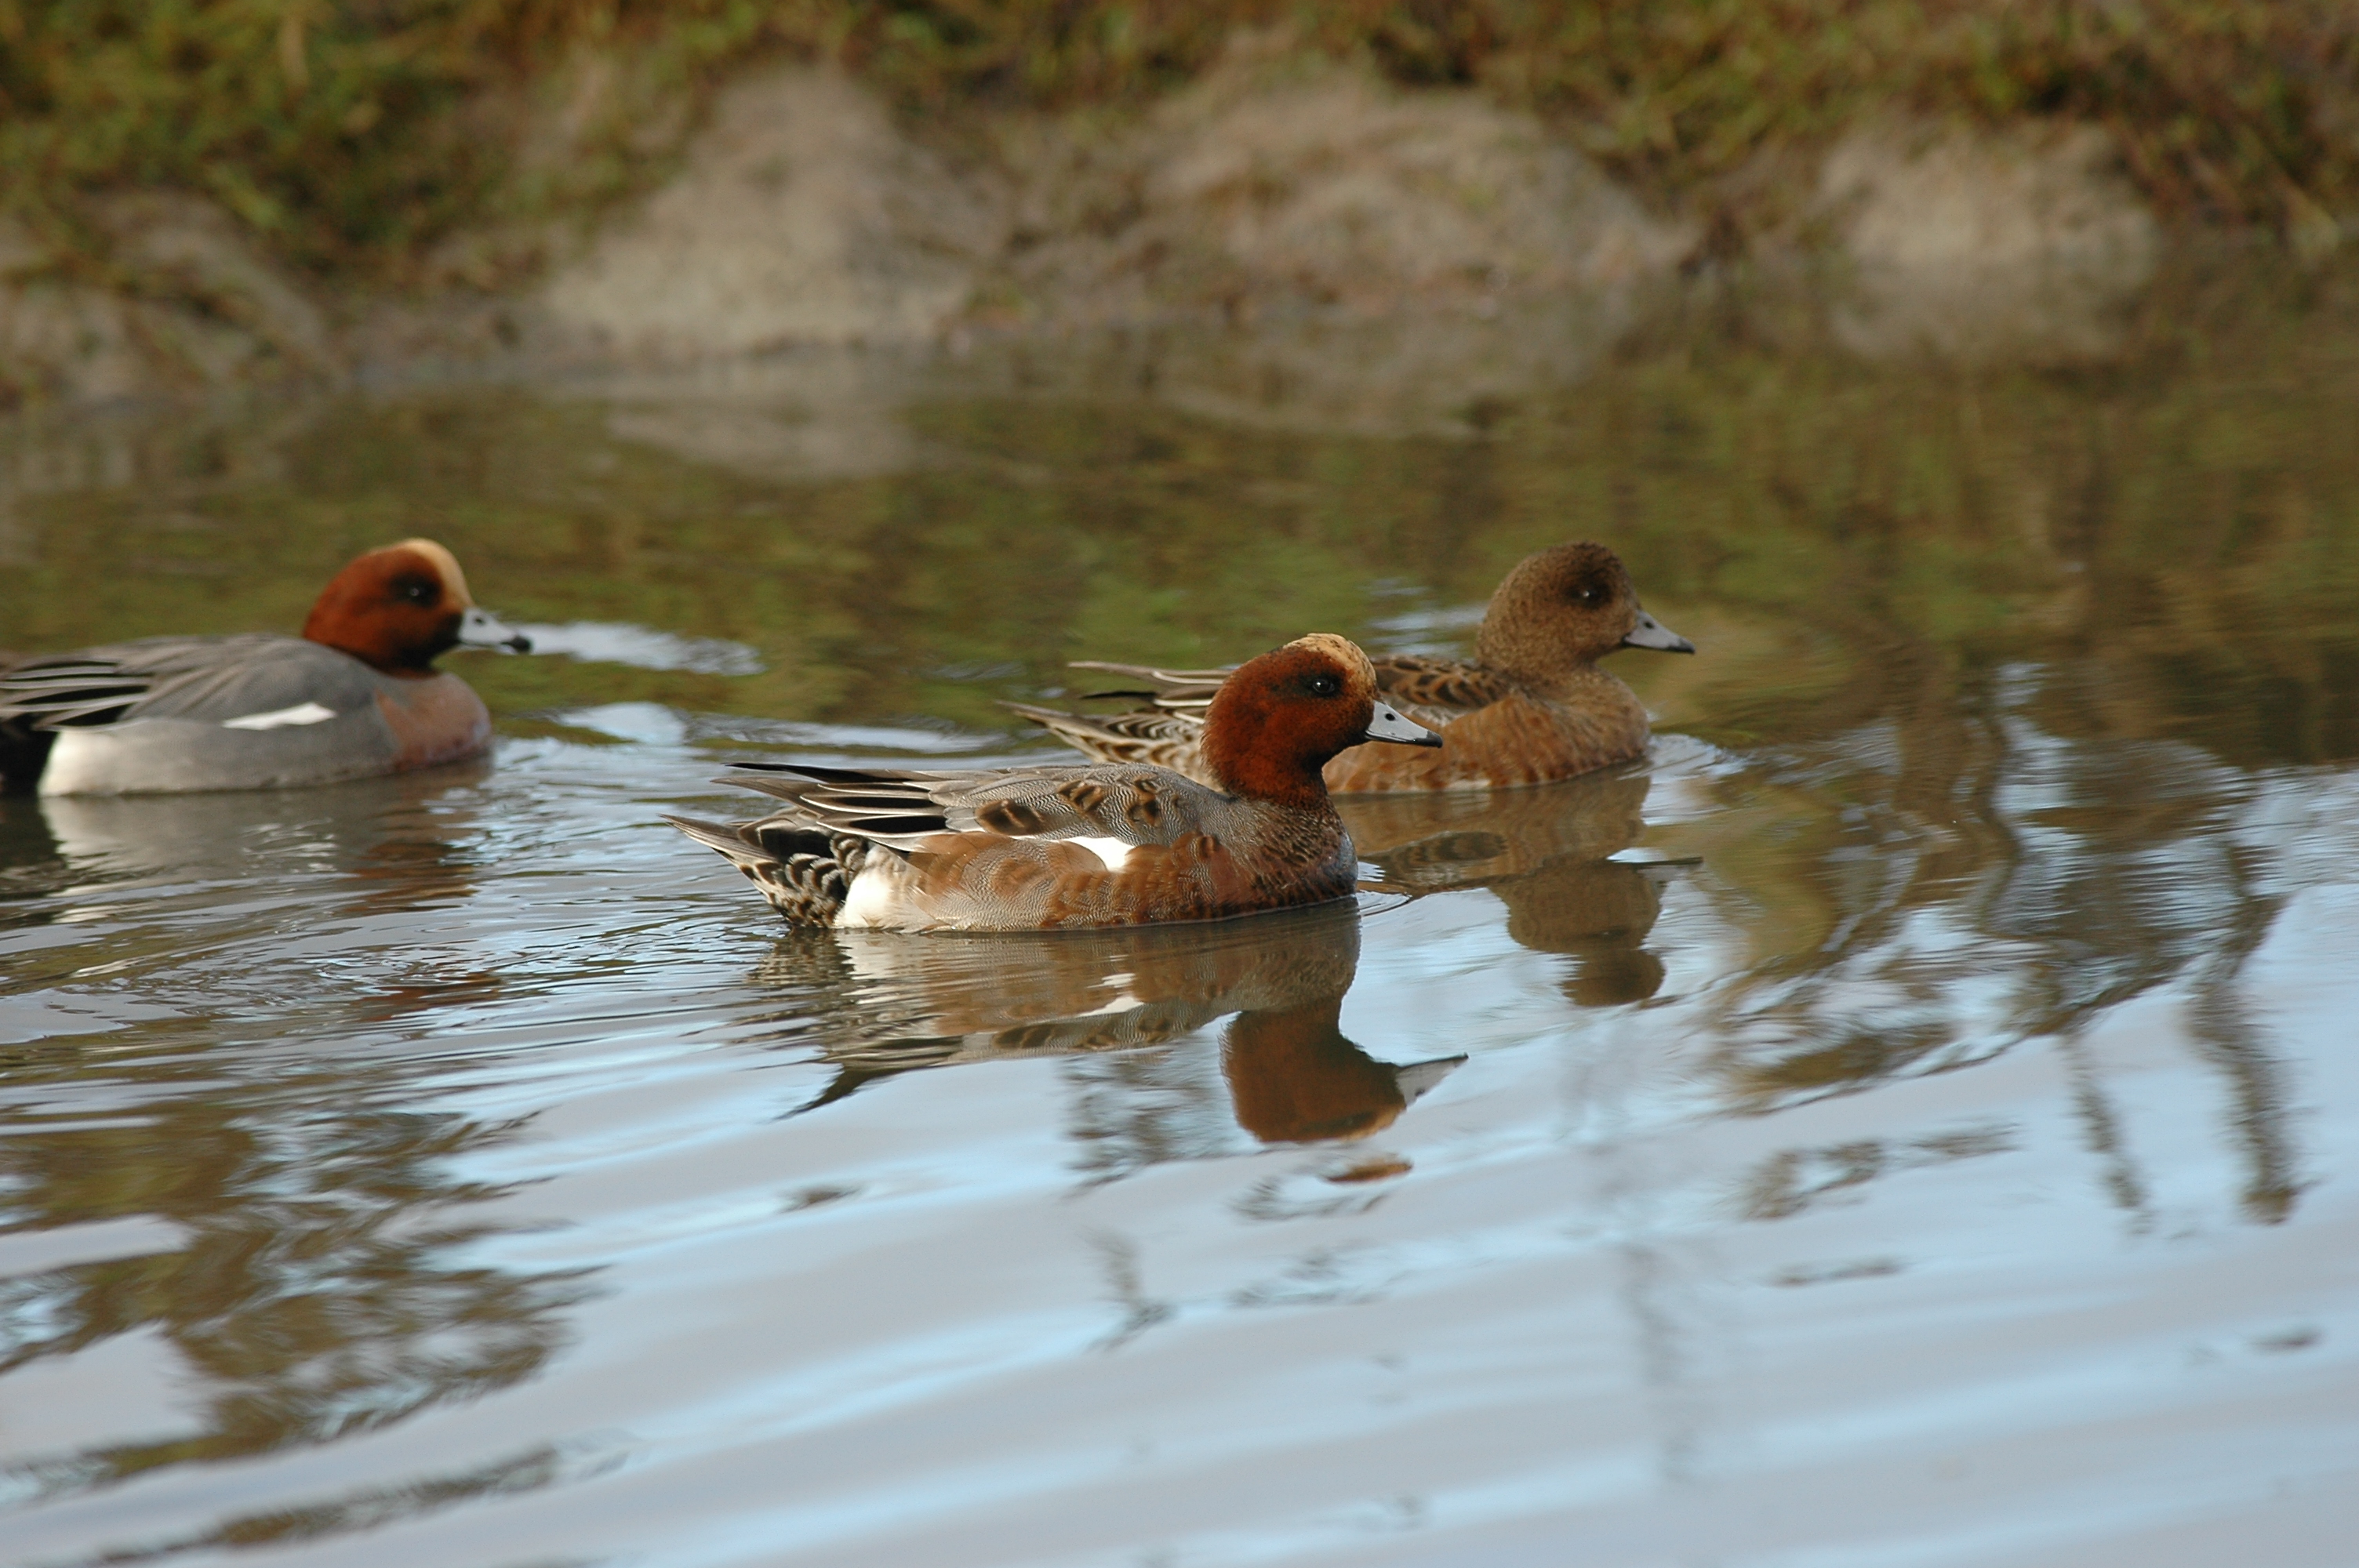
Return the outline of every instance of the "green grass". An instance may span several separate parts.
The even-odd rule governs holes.
[[[1988,124],[2046,116],[2104,124],[2118,135],[2136,178],[2169,216],[2299,233],[2359,205],[2359,8],[2333,0],[1357,0],[1289,5],[1271,0],[0,0],[0,205],[101,266],[104,248],[76,215],[83,194],[134,186],[190,188],[218,199],[281,257],[318,271],[397,281],[436,238],[495,209],[582,207],[624,192],[662,166],[645,132],[651,102],[694,103],[699,91],[756,58],[834,58],[908,110],[937,114],[975,105],[1136,104],[1189,80],[1238,25],[1290,25],[1310,47],[1366,57],[1404,84],[1472,84],[1555,119],[1617,172],[1654,190],[1723,204],[1763,154],[1819,144],[1862,116],[1896,107]],[[585,49],[616,50],[640,84],[560,178],[516,181],[510,163],[524,104]]]

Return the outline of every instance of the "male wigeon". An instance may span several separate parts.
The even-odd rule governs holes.
[[[912,930],[1038,930],[1207,920],[1327,902],[1354,891],[1355,852],[1321,783],[1321,767],[1345,748],[1378,739],[1432,748],[1440,740],[1375,698],[1375,668],[1355,643],[1324,633],[1307,636],[1240,666],[1210,702],[1201,730],[1204,784],[1153,765],[1102,765],[996,772],[867,772],[783,764],[747,764],[723,780],[784,799],[787,809],[737,827],[672,817],[675,827],[729,859],[791,923]]]
[[[1632,690],[1594,661],[1624,646],[1692,654],[1693,643],[1665,628],[1641,608],[1625,568],[1606,546],[1583,542],[1556,546],[1527,557],[1505,577],[1487,605],[1472,663],[1414,655],[1392,655],[1374,661],[1378,692],[1409,717],[1442,733],[1440,751],[1403,752],[1371,748],[1346,752],[1326,765],[1325,783],[1335,793],[1479,789],[1529,784],[1568,777],[1641,755],[1650,734],[1647,714]],[[1142,681],[1148,689],[1103,694],[1148,697],[1150,708],[1102,718],[1019,704],[1007,705],[1090,756],[1111,762],[1150,762],[1208,781],[1200,744],[1205,709],[1229,674],[1223,670],[1174,671],[1090,661],[1074,665]]]
[[[0,672],[0,776],[12,790],[37,786],[43,795],[170,793],[310,784],[402,771],[473,755],[490,743],[490,718],[483,702],[461,679],[432,667],[438,655],[459,645],[528,650],[530,644],[474,605],[457,560],[440,543],[416,538],[362,555],[332,578],[313,606],[299,638],[272,633],[152,638],[27,658]]]

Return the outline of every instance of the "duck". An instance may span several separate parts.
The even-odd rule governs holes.
[[[1642,756],[1651,734],[1647,712],[1634,692],[1596,661],[1624,647],[1693,654],[1696,646],[1643,610],[1625,566],[1607,546],[1585,540],[1544,549],[1524,558],[1506,575],[1486,606],[1471,662],[1406,654],[1374,660],[1378,693],[1407,717],[1442,734],[1440,749],[1413,752],[1375,748],[1346,751],[1326,765],[1324,782],[1332,794],[1495,789],[1549,783]],[[1200,743],[1205,712],[1229,670],[1177,670],[1083,660],[1072,665],[1142,682],[1145,687],[1097,694],[1148,698],[1147,708],[1103,718],[1020,703],[1005,705],[1089,756],[1107,762],[1153,763],[1209,783]]]
[[[1370,741],[1437,748],[1440,739],[1375,697],[1375,668],[1357,645],[1333,633],[1310,633],[1238,666],[1207,704],[1201,733],[1202,781],[1152,764],[1122,763],[981,771],[854,770],[796,763],[743,763],[716,781],[747,787],[787,803],[771,816],[735,826],[668,816],[673,827],[729,860],[791,925],[916,931],[1017,931],[1073,929],[1213,920],[1345,899],[1355,891],[1356,854],[1322,783],[1321,767],[1343,750]]]
[[[24,657],[0,669],[0,777],[9,790],[50,796],[245,790],[317,784],[419,768],[480,754],[491,742],[490,715],[481,698],[458,676],[434,669],[435,659],[457,646],[529,652],[530,643],[475,605],[458,561],[440,543],[416,537],[364,553],[338,571],[318,597],[298,637],[265,633],[214,636],[163,636]]]

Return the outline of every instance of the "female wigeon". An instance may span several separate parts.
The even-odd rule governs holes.
[[[1471,663],[1408,654],[1375,660],[1377,690],[1410,718],[1442,732],[1440,751],[1403,753],[1370,749],[1345,752],[1326,766],[1325,783],[1335,794],[1519,786],[1568,777],[1641,755],[1650,734],[1647,714],[1633,691],[1594,662],[1622,646],[1692,654],[1694,644],[1666,629],[1641,608],[1625,567],[1605,546],[1585,542],[1560,546],[1528,556],[1506,576],[1487,605]],[[1103,694],[1148,697],[1151,708],[1102,718],[1019,704],[1007,705],[1088,755],[1110,762],[1150,762],[1207,781],[1200,743],[1206,708],[1229,675],[1222,670],[1175,671],[1093,662],[1075,665],[1143,681],[1148,690]]]
[[[150,638],[25,659],[0,673],[0,776],[12,790],[37,786],[43,795],[168,793],[311,784],[402,771],[473,755],[489,745],[491,719],[483,702],[461,679],[432,668],[439,654],[462,644],[528,651],[529,644],[474,605],[457,560],[432,540],[413,539],[360,556],[331,580],[314,605],[299,639],[273,633]]]
[[[916,930],[1039,930],[1206,920],[1326,902],[1354,891],[1355,853],[1321,782],[1321,767],[1343,749],[1375,739],[1432,748],[1440,741],[1375,698],[1375,669],[1358,646],[1339,636],[1313,633],[1240,666],[1209,704],[1200,740],[1207,784],[1152,765],[1104,765],[984,773],[854,771],[786,764],[750,764],[723,779],[786,800],[786,810],[735,827],[670,817],[675,827],[729,859],[791,923]]]

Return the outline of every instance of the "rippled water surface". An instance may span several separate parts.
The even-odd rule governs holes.
[[[443,393],[21,426],[0,452],[0,642],[35,650],[157,632],[289,627],[347,555],[416,532],[451,543],[484,603],[536,630],[545,655],[452,657],[499,719],[488,763],[329,789],[171,799],[0,802],[0,1531],[9,1563],[1125,1564],[2346,1564],[2359,1441],[2359,332],[2324,285],[2297,311],[2204,319],[2103,373],[1876,369],[1744,347],[1639,349],[1564,394],[1472,406],[1457,424],[1291,418],[1283,386],[1213,407],[1138,376],[1044,383],[1024,368],[782,363],[735,384]],[[1066,658],[1230,660],[1315,628],[1390,648],[1457,649],[1506,565],[1568,535],[1606,538],[1698,658],[1617,657],[1660,719],[1646,765],[1495,800],[1354,802],[1366,888],[1356,905],[1201,928],[1054,939],[792,935],[658,813],[746,809],[708,779],[744,755],[954,763],[1052,753],[995,705],[1067,689]]]

